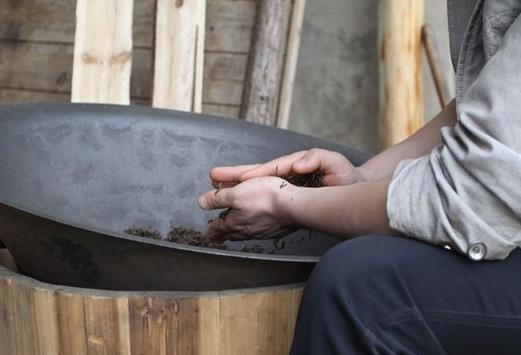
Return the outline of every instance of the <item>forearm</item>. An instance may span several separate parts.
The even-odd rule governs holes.
[[[400,161],[407,159],[417,158],[426,155],[435,147],[441,143],[441,138],[440,131],[443,126],[455,126],[457,119],[454,99],[435,118],[434,118],[425,125],[418,131],[405,140],[395,145],[375,156],[359,168],[359,170],[365,180],[373,180],[382,178],[391,175]]]
[[[351,185],[317,188],[303,188],[293,187],[282,194],[280,202],[282,213],[287,215],[290,222],[295,226],[316,230],[340,237],[345,238],[376,233],[383,234],[392,234],[393,232],[389,226],[386,208],[387,194],[390,178],[386,177],[378,180]]]

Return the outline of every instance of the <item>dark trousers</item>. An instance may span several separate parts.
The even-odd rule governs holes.
[[[340,244],[326,254],[311,275],[302,302],[291,353],[295,355],[373,354],[521,354],[521,250],[515,250],[507,260],[474,262],[454,252],[409,239],[384,236],[368,236],[354,239]]]

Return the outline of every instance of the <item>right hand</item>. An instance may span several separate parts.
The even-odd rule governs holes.
[[[229,167],[215,167],[210,173],[212,184],[215,188],[230,187],[247,180],[254,178],[269,176],[277,176],[281,177],[296,174],[307,174],[317,172],[321,174],[323,186],[329,186],[348,185],[363,181],[365,180],[359,169],[353,166],[351,162],[341,154],[336,152],[319,149],[313,149],[305,151],[301,151],[285,156],[276,159],[263,164],[246,165]]]

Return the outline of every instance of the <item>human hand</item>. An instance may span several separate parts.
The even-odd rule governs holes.
[[[221,242],[225,240],[265,239],[278,237],[289,233],[296,229],[289,217],[284,207],[284,201],[289,200],[291,194],[296,192],[299,188],[277,177],[263,177],[250,179],[235,186],[207,192],[199,198],[199,205],[206,210],[222,209],[227,208],[219,217],[210,222],[205,237],[212,242]]]
[[[249,179],[266,176],[275,176],[282,177],[294,175],[303,175],[318,172],[321,176],[321,182],[323,186],[350,185],[364,180],[360,170],[353,166],[349,160],[339,153],[320,149],[312,149],[307,151],[300,151],[271,161],[263,164],[244,165],[231,167],[218,167],[213,169],[210,173],[212,184],[215,188],[230,187]]]

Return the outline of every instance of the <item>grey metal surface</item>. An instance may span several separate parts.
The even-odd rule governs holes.
[[[235,252],[243,247],[243,242],[229,243],[230,251],[201,248],[128,236],[122,232],[130,226],[150,227],[165,234],[172,226],[186,226],[201,230],[217,212],[203,212],[197,205],[197,197],[210,188],[208,172],[212,166],[259,162],[299,150],[319,147],[340,151],[358,165],[368,157],[364,154],[330,142],[299,134],[235,120],[141,107],[75,104],[32,104],[0,107],[0,236],[25,274],[47,282],[85,287],[120,290],[214,290],[274,285],[305,280],[319,256],[339,241],[331,237],[299,231],[278,242],[268,241],[261,243],[267,254],[254,254]]]

